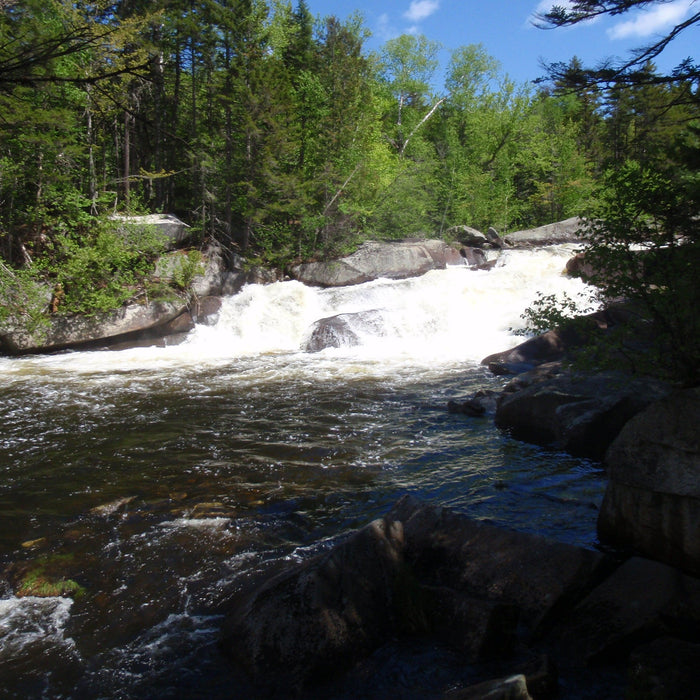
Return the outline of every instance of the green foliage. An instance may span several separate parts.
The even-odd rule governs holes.
[[[172,273],[173,284],[180,291],[187,292],[190,288],[195,278],[204,272],[203,258],[201,252],[197,250],[190,250],[183,254],[178,256],[177,264],[174,267]]]
[[[700,287],[697,283],[697,271],[700,264],[700,230],[697,215],[700,205],[698,193],[690,184],[693,180],[681,163],[667,173],[629,160],[621,167],[608,172],[594,217],[588,220],[586,258],[596,272],[591,281],[597,285],[602,302],[623,298],[631,301],[642,319],[653,327],[653,339],[646,351],[649,366],[655,371],[687,384],[696,383],[700,378]]]
[[[153,271],[156,257],[163,249],[163,240],[154,232],[128,226],[104,225],[95,227],[83,237],[64,236],[58,240],[59,249],[51,255],[38,263],[38,267],[54,287],[55,312],[68,313],[91,313],[111,310],[124,304],[138,292],[145,280]]]
[[[47,322],[46,313],[50,298],[50,291],[47,285],[41,283],[30,270],[22,269],[12,269],[0,261],[0,327],[25,327],[31,334],[39,331]]]
[[[519,335],[541,334],[554,329],[566,326],[583,314],[590,313],[594,309],[589,305],[591,300],[572,299],[567,293],[546,295],[538,292],[537,298],[524,312],[521,316],[525,323],[524,328],[514,330]]]
[[[65,569],[72,564],[72,555],[52,554],[43,556],[22,566],[24,570],[16,585],[16,593],[17,597],[30,596],[45,597],[66,596],[78,598],[86,593],[86,589],[74,580],[65,577]]]

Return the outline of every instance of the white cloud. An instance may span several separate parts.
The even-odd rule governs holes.
[[[403,15],[412,22],[418,22],[428,17],[436,12],[439,8],[439,0],[412,0],[408,9]]]
[[[646,37],[661,31],[682,21],[696,0],[676,0],[675,2],[659,5],[649,10],[642,11],[633,19],[622,22],[607,31],[608,36],[612,39],[623,39],[631,37]]]

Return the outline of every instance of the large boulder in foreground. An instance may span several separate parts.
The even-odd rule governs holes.
[[[340,542],[331,549],[304,562],[288,562],[265,580],[250,580],[223,606],[225,617],[221,649],[247,671],[262,692],[288,698],[308,685],[337,675],[391,639],[428,635],[455,649],[465,661],[509,659],[519,631],[543,630],[554,615],[573,606],[604,576],[611,564],[604,554],[479,522],[405,496],[384,519],[377,520]]]
[[[304,263],[293,266],[290,270],[291,276],[301,282],[312,286],[331,287],[354,285],[381,278],[400,279],[419,276],[433,269],[443,269],[450,265],[464,265],[464,259],[456,249],[439,240],[417,240],[415,241],[381,242],[366,242],[353,255],[333,261]]]
[[[293,565],[260,585],[256,583],[232,600],[225,622],[222,649],[247,671],[256,682],[270,693],[292,695],[310,679],[320,680],[344,668],[379,646],[391,632],[393,621],[392,583],[396,578],[402,562],[403,530],[400,522],[377,520],[328,552],[301,565]]]
[[[627,423],[605,456],[609,480],[598,522],[599,536],[603,541],[639,552],[645,556],[673,565],[700,576],[700,387],[678,391],[651,405]]]
[[[497,407],[495,421],[498,428],[508,431],[515,439],[565,450],[575,455],[601,460],[608,448],[626,423],[639,412],[668,393],[669,387],[664,383],[645,377],[632,377],[626,374],[611,372],[592,374],[554,373],[542,380],[542,372],[536,369],[532,371],[533,381],[528,383],[528,373],[517,378],[506,387]]]

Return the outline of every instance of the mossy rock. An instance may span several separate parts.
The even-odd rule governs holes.
[[[67,577],[67,570],[74,561],[74,557],[69,554],[49,554],[28,562],[21,562],[13,564],[8,568],[8,574],[15,590],[15,596],[20,597],[34,596],[39,597],[48,597],[67,596],[76,599],[85,594],[85,588],[72,578]]]

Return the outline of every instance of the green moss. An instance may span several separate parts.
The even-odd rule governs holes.
[[[16,582],[16,596],[21,597],[31,596],[44,597],[67,596],[77,599],[86,593],[85,588],[71,578],[65,576],[65,568],[75,560],[72,554],[51,554],[43,556],[32,562],[28,562],[21,566],[22,570]]]

